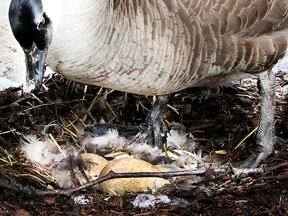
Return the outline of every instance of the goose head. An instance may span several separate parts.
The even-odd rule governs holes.
[[[59,10],[55,9],[53,14],[53,4],[56,5],[61,4],[61,1],[53,0],[12,0],[9,9],[9,20],[12,31],[14,36],[21,46],[25,54],[27,75],[26,74],[27,81],[33,80],[36,89],[40,88],[42,84],[42,81],[45,69],[45,62],[47,55],[49,46],[52,40],[54,30],[57,22],[53,20],[59,20],[60,18]],[[55,19],[55,10],[58,14]]]

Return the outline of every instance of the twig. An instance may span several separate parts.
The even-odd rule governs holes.
[[[59,145],[55,139],[52,134],[49,134],[49,136],[50,138],[57,147],[61,154],[65,157],[66,157],[66,155]]]
[[[22,112],[26,112],[28,111],[37,109],[43,107],[50,106],[61,105],[78,102],[81,101],[82,101],[82,99],[78,100],[80,99],[77,99],[69,101],[57,102],[53,102],[49,103],[41,104],[34,106],[33,106],[22,111]]]
[[[277,164],[268,168],[267,169],[268,172],[272,172],[272,171],[287,167],[288,167],[288,162],[286,161],[284,162],[283,162],[279,164]]]
[[[43,104],[43,100],[42,102],[34,93],[31,93],[32,97],[37,100],[40,104]]]
[[[24,186],[18,183],[14,182],[10,182],[5,179],[1,178],[0,179],[0,188],[1,188],[17,193],[21,193],[27,196],[27,197],[31,197],[35,196],[36,190],[33,188],[28,186]]]
[[[64,190],[41,191],[36,190],[36,189],[29,186],[24,186],[18,183],[12,182],[8,182],[6,179],[0,178],[0,187],[11,191],[16,193],[20,193],[28,197],[38,197],[53,196],[57,196],[61,195],[69,197],[76,193],[94,186],[103,182],[109,180],[117,178],[131,178],[148,177],[152,177],[167,178],[179,176],[198,175],[202,175],[206,173],[206,169],[202,169],[195,171],[186,170],[188,171],[164,172],[149,172],[127,173],[117,173],[110,171],[107,175],[85,184],[81,186]]]
[[[208,172],[211,172],[211,169],[207,170],[208,169],[200,169],[198,170],[172,171],[173,172],[149,172],[127,173],[117,173],[110,171],[107,175],[85,184],[81,186],[64,190],[40,191],[28,186],[24,186],[18,183],[11,183],[4,179],[0,179],[0,188],[8,189],[16,193],[21,193],[29,197],[38,197],[53,196],[57,196],[61,195],[69,197],[76,193],[94,186],[103,182],[109,180],[117,178],[133,178],[152,177],[165,178],[165,179],[178,176],[200,175],[204,175]],[[288,162],[283,162],[281,164],[264,169],[259,169],[260,173],[267,172],[271,172],[278,169],[288,167]],[[228,172],[224,169],[214,169],[213,172],[215,173],[219,173]],[[251,172],[246,172],[249,174],[256,173],[254,167]]]
[[[8,131],[0,132],[0,136],[1,135],[12,133],[16,131],[16,129],[11,129]]]
[[[250,132],[247,136],[242,139],[238,145],[234,148],[235,150],[242,146],[242,145],[245,141],[245,140],[251,136],[252,134],[258,130],[258,126]]]
[[[99,96],[103,89],[103,87],[101,87],[97,94],[95,96],[93,100],[88,109],[87,111],[86,109],[86,113],[82,120],[84,123],[88,117],[89,116],[91,116],[92,117],[91,112],[93,109],[93,108],[99,99]],[[92,118],[94,120],[92,121],[96,120]]]
[[[22,102],[31,98],[30,96],[25,96],[8,105],[2,106],[0,107],[0,111],[5,111],[3,110],[11,109],[15,107],[18,107],[20,102],[21,104]]]
[[[247,174],[245,175],[253,174],[264,173],[265,169],[263,168],[239,168],[233,167],[231,162],[229,162],[230,166],[232,170],[235,174]]]
[[[171,109],[173,111],[178,115],[180,114],[177,108],[174,107],[168,104],[167,103],[167,107]]]
[[[106,175],[93,181],[87,183],[81,186],[64,190],[44,191],[37,191],[35,192],[35,196],[53,196],[58,195],[71,196],[75,193],[84,190],[101,183],[105,181],[117,178],[137,178],[148,177],[169,178],[179,176],[200,175],[201,175],[205,174],[206,170],[207,169],[200,169],[202,170],[192,171],[188,170],[184,171],[161,172],[147,172],[127,173],[116,173],[112,171],[111,171]]]

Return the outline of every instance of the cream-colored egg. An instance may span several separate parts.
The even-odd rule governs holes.
[[[81,184],[87,183],[87,181],[86,177],[87,177],[89,182],[94,180],[98,178],[101,171],[108,163],[108,161],[104,158],[98,155],[90,153],[84,153],[79,156],[80,161],[81,160],[82,160],[83,170],[85,172],[86,176],[81,173],[80,168],[76,168],[74,171],[76,176]]]
[[[151,178],[145,177],[147,178],[124,178],[112,179],[104,182],[99,185],[99,189],[104,193],[112,195],[122,195],[126,193],[126,192],[130,192],[135,193],[143,191],[150,191],[155,192],[161,187],[165,185],[171,183],[167,180],[162,178]],[[133,158],[124,158],[120,159],[117,159],[110,162],[104,167],[100,174],[100,178],[106,175],[112,170],[117,173],[140,172],[159,172],[159,169],[147,162],[139,159]]]

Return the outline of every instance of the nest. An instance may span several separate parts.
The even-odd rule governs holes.
[[[69,81],[58,75],[54,75],[45,81],[46,91],[24,94],[20,88],[9,89],[0,93],[0,173],[2,178],[11,182],[44,190],[50,187],[57,188],[57,179],[46,169],[37,164],[31,163],[23,154],[21,147],[24,135],[31,134],[41,139],[46,135],[64,149],[70,148],[81,149],[81,144],[87,134],[81,131],[89,126],[101,122],[133,126],[143,123],[153,103],[153,97],[148,97],[130,94],[93,86],[89,86]],[[203,153],[209,156],[209,163],[223,163],[229,161],[236,161],[248,154],[255,146],[255,133],[253,133],[257,127],[259,115],[259,103],[256,80],[251,80],[229,87],[218,87],[214,89],[200,88],[188,89],[179,93],[174,94],[164,115],[165,121],[169,128],[179,129],[184,128],[187,133],[191,133]],[[287,111],[285,99],[285,93],[282,88],[287,83],[280,74],[277,79],[280,84],[277,90],[277,108],[276,121],[277,135],[283,140],[287,140],[287,123],[281,119],[287,115]]]

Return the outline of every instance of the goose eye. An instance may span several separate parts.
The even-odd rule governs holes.
[[[39,30],[45,26],[45,19],[43,16],[42,19],[37,25],[37,29]]]

